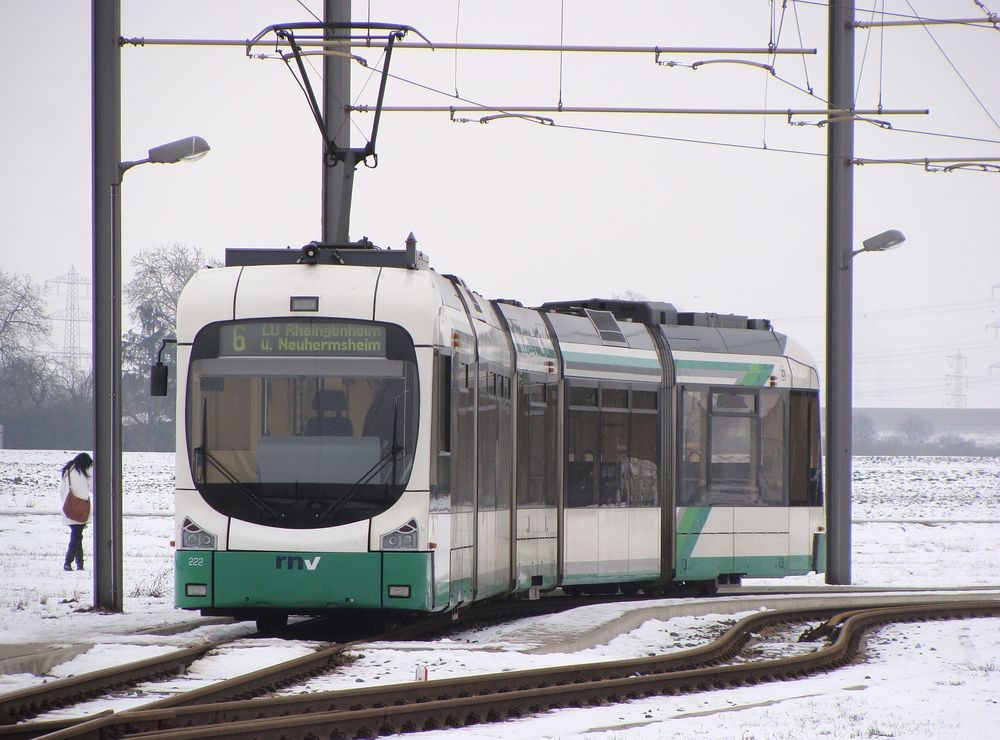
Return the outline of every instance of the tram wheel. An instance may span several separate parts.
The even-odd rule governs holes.
[[[718,583],[714,580],[697,581],[695,587],[698,593],[708,596],[716,595],[718,591]]]
[[[277,633],[287,627],[288,621],[288,615],[284,613],[266,613],[258,616],[255,621],[256,627],[258,632],[264,635],[272,635]]]

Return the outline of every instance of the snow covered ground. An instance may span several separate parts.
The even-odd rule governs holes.
[[[677,735],[698,738],[967,738],[992,736],[1000,716],[1000,618],[885,628],[868,640],[867,662],[809,679],[580,710],[564,710],[524,720],[421,735],[425,738],[651,738]],[[124,506],[125,612],[117,616],[92,612],[93,573],[61,570],[69,532],[58,515],[58,468],[77,451],[0,451],[0,644],[91,642],[94,648],[48,671],[48,678],[83,672],[182,646],[194,640],[248,634],[248,625],[205,626],[192,633],[169,636],[135,635],[134,631],[193,618],[172,608],[172,454],[125,453]],[[1000,586],[1000,458],[856,458],[854,483],[853,574],[857,586],[924,587]],[[606,643],[573,654],[545,651],[547,635],[573,636],[617,617],[629,606],[596,605],[564,614],[460,634],[440,642],[366,646],[353,666],[315,682],[314,689],[356,687],[362,683],[412,680],[416,669],[426,667],[431,679],[603,658],[613,659],[686,648],[707,640],[735,618],[728,614],[653,620]],[[311,644],[251,639],[238,649],[197,662],[175,689],[312,650]],[[45,680],[26,674],[0,676],[0,693]],[[143,701],[133,694],[117,703],[93,706],[121,709]],[[84,537],[89,569],[93,530],[88,528]],[[793,581],[819,585],[823,578],[807,575]]]

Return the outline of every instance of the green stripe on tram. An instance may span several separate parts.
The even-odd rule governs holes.
[[[622,366],[643,371],[660,372],[660,367],[658,359],[654,357],[633,356],[625,353],[615,354],[594,353],[577,351],[563,351],[564,360],[568,363],[601,366],[620,367]]]
[[[751,386],[761,386],[767,383],[774,369],[774,363],[755,363],[679,359],[674,362],[679,375],[694,375],[701,374],[716,375],[735,379],[738,385]]]
[[[711,507],[687,507],[677,525],[677,554],[678,560],[689,559],[691,556],[697,541],[711,512]]]

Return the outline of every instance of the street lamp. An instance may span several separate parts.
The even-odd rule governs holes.
[[[905,237],[900,230],[891,229],[864,240],[861,249],[855,250],[850,253],[850,259],[863,252],[881,252],[897,247],[905,241]],[[846,269],[850,265],[845,265],[840,269]]]
[[[879,252],[899,246],[906,238],[899,230],[892,229],[864,240],[861,249],[852,251],[844,250],[836,283],[836,290],[829,289],[827,319],[827,356],[826,409],[827,453],[826,480],[828,552],[826,578],[828,583],[846,585],[851,584],[851,482],[852,468],[852,336],[853,328],[852,263],[855,256],[863,252]]]
[[[95,201],[94,276],[94,381],[95,429],[94,514],[95,606],[106,611],[122,612],[123,602],[122,533],[122,448],[121,287],[121,226],[120,187],[124,172],[135,166],[148,163],[168,164],[199,159],[211,149],[202,137],[192,136],[152,148],[145,159],[113,163],[117,169],[108,182],[110,229],[98,229],[100,206]]]
[[[148,163],[162,163],[169,164],[196,161],[204,157],[210,150],[208,143],[200,136],[191,136],[149,149],[147,158],[128,162],[122,162],[119,169],[122,174],[133,166]]]

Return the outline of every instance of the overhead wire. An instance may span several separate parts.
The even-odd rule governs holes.
[[[459,94],[457,81],[458,71],[457,49],[456,49],[455,72],[455,93],[451,94],[433,87],[402,76],[390,73],[389,77],[410,85],[419,87],[433,93],[478,106],[502,114],[506,117],[521,118],[526,121],[576,131],[633,138],[696,144],[753,151],[772,151],[778,153],[817,157],[827,157],[826,153],[785,147],[768,147],[766,135],[766,118],[764,137],[761,146],[736,142],[666,135],[612,128],[569,124],[549,119],[542,121],[535,117],[513,113],[465,98]],[[1000,140],[941,133],[912,128],[898,128],[890,125],[885,127],[895,132],[989,143],[1000,143]],[[769,48],[776,48],[783,28],[787,0],[783,0],[782,13],[778,18],[775,0],[771,0],[772,10]],[[808,67],[805,65],[806,87],[802,87],[774,72],[771,64],[771,75],[784,84],[824,102],[829,103],[823,97],[815,94],[808,80]],[[914,14],[910,16],[885,11],[883,0],[881,9],[874,8],[869,12],[897,17],[921,19],[916,9],[906,0]],[[799,36],[801,44],[801,28],[798,24],[797,3],[805,5],[823,5],[809,0],[792,0]],[[560,52],[559,89],[559,107],[563,107],[563,60]],[[560,17],[560,47],[564,38],[564,0],[561,0]],[[458,38],[461,4],[458,0],[456,11],[456,44]],[[380,72],[380,60],[375,66],[369,65],[369,83],[375,74]],[[352,117],[346,117],[362,136],[368,136],[354,121]],[[913,161],[899,164],[916,164],[932,171],[929,163]],[[315,18],[317,16],[300,0],[294,0]],[[989,171],[993,168],[977,170],[963,167],[962,171]],[[882,106],[881,79],[878,107]],[[321,80],[322,76],[310,62],[310,66]],[[305,94],[302,83],[295,79]],[[768,89],[765,81],[765,97]],[[289,70],[295,76],[289,64]],[[360,99],[360,93],[354,102]],[[947,54],[941,50],[947,59]]]
[[[1000,122],[994,117],[958,68],[930,30],[926,24],[922,23],[923,28],[945,59],[987,116],[999,130],[1000,128]],[[917,16],[917,12],[910,0],[906,0],[907,4]]]
[[[878,107],[881,111],[883,104],[883,88],[884,74],[885,26],[880,26],[879,53],[879,82]],[[885,11],[885,0],[882,0],[881,15],[884,19]]]
[[[304,85],[298,78],[285,56],[282,53],[281,57],[285,62],[286,66],[305,96],[308,98],[308,94]],[[323,19],[321,18],[307,6],[303,0],[293,0],[318,22],[322,23]],[[306,62],[320,81],[323,82],[323,74],[317,70],[309,57],[303,56]],[[344,121],[331,138],[335,141],[343,129]],[[342,105],[344,101],[338,99],[338,103]],[[345,119],[350,120],[349,115]],[[364,136],[364,132],[358,129]],[[369,14],[370,12],[370,1],[369,3]]]
[[[459,96],[458,79],[459,55],[459,49],[457,48],[459,41],[459,35],[461,12],[461,8],[462,0],[457,0],[455,26],[455,41],[456,47],[454,51],[454,82],[455,96]]]
[[[947,351],[947,347],[940,343],[935,346],[928,346],[922,349],[902,350],[870,350],[858,352],[854,352],[854,360],[867,363],[893,363],[899,359],[938,356]],[[947,343],[948,347],[960,346],[963,351],[970,355],[975,354],[984,354],[998,349],[994,343],[988,342],[960,342],[950,336]]]
[[[805,90],[809,95],[813,95],[813,89],[809,79],[808,70],[808,66],[804,55],[802,55],[803,73],[806,86]],[[798,16],[798,10],[797,5],[793,0],[792,8],[796,26],[797,34],[800,46],[803,40],[800,20]]]
[[[558,97],[558,106],[561,110],[563,106],[563,86],[564,56],[562,48],[559,53],[559,74]],[[565,0],[561,0],[560,5],[560,47],[564,47],[564,32],[565,10]]]
[[[997,307],[996,301],[985,300],[980,300],[931,304],[893,309],[867,310],[856,310],[853,315],[857,318],[865,318],[876,319],[888,316],[911,315],[935,315],[945,313],[962,313]],[[791,323],[799,323],[825,320],[825,314],[817,315],[781,316],[775,317],[776,321]]]
[[[368,142],[368,134],[349,116],[345,116],[337,130],[330,138],[336,142],[343,130],[345,125],[353,126],[364,139]],[[284,53],[279,52],[277,58],[281,58],[302,92],[308,99],[308,93],[304,84],[292,68],[288,58]],[[353,102],[355,106],[370,83],[375,73],[369,66],[369,75],[356,96]],[[322,84],[325,75],[317,69],[308,55],[303,53],[302,57]],[[325,22],[318,15],[301,0],[293,0],[318,22]],[[351,48],[340,40],[333,38],[342,50],[349,53]],[[337,104],[346,107],[344,101],[335,96]],[[370,23],[371,9],[371,4],[369,0],[368,5],[368,19]],[[383,48],[378,64],[380,64],[385,55],[385,49]]]
[[[772,51],[780,44],[781,24],[779,24],[777,33],[775,29],[776,22],[775,17],[776,12],[775,5],[775,0],[769,0],[771,10],[770,15],[769,40],[768,47],[772,52],[768,56],[768,65],[772,74],[765,76],[763,95],[763,108],[767,108],[768,95],[769,91],[769,77],[774,74],[776,59],[776,55]],[[762,147],[767,148],[767,130],[768,120],[765,116],[762,122]],[[783,0],[782,11],[782,21],[784,16],[785,3]]]
[[[856,80],[853,82],[854,92],[853,106],[857,108],[859,95],[861,90],[861,81],[864,75],[864,71],[871,39],[871,28],[868,28],[865,37],[865,41]],[[871,18],[874,18],[875,11],[873,8]],[[879,107],[881,111],[881,104]]]
[[[636,138],[698,144],[743,150],[762,151],[826,158],[828,153],[786,148],[766,148],[756,145],[722,141],[690,138],[588,126],[574,125],[549,120],[541,121],[536,116],[522,115],[494,106],[461,96],[457,96],[429,85],[389,72],[387,77],[423,89],[429,92],[451,98],[508,117],[547,127]]]
[[[321,18],[307,6],[303,0],[294,0],[299,5],[317,21],[319,22],[323,22]]]
[[[982,10],[987,17],[987,21],[988,20],[994,23],[994,27],[1000,29],[997,25],[997,15],[988,9],[984,3],[979,0],[973,0],[974,4]]]
[[[993,139],[982,137],[976,137],[957,134],[951,134],[926,130],[904,128],[893,125],[889,130],[898,133],[907,133],[932,137],[936,137],[983,143],[1000,144],[1000,139]]]
[[[569,124],[548,118],[542,120],[537,116],[524,113],[517,113],[461,96],[457,96],[429,85],[389,72],[389,78],[450,98],[502,115],[506,118],[519,119],[526,122],[569,130],[634,138],[695,144],[750,151],[769,152],[824,158],[828,156],[827,152],[780,147],[772,147],[717,140],[699,139],[688,137],[673,136],[601,127]],[[891,162],[895,164],[904,164],[920,166],[931,171],[936,171],[928,166],[933,160],[921,160],[908,162]],[[993,173],[992,168],[985,170],[977,170],[962,168],[961,172]],[[898,129],[902,131],[918,135],[926,133],[916,129]],[[856,164],[872,164],[878,160],[857,159]],[[454,119],[463,122],[470,119]],[[953,167],[948,171],[960,171]],[[928,135],[949,135],[931,133]]]
[[[995,27],[983,25],[984,22],[990,22],[990,16],[982,21],[973,22],[962,19],[945,19],[921,16],[914,10],[914,14],[886,11],[885,16],[902,20],[938,24],[955,25],[988,30],[992,31],[997,30]],[[823,8],[829,8],[829,2],[824,2],[820,0],[792,0],[792,2],[805,6],[811,6]],[[872,9],[855,7],[855,11],[865,13]]]

